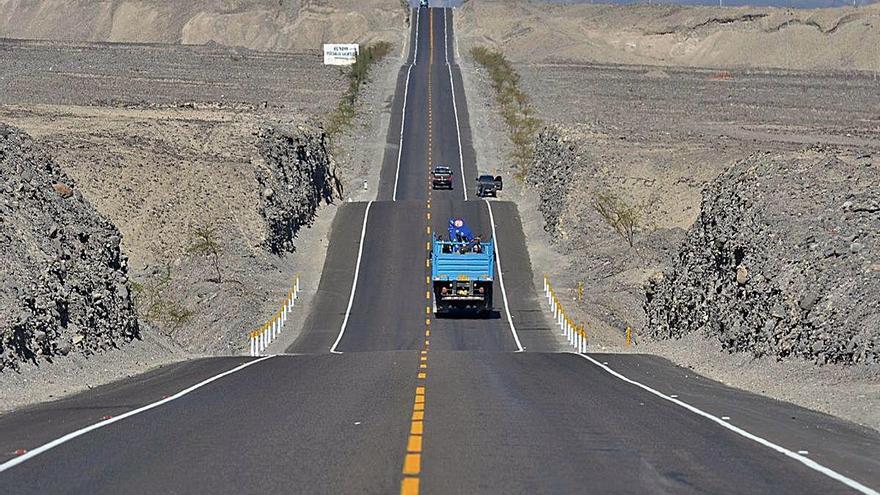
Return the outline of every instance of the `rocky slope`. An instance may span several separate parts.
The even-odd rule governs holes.
[[[28,361],[76,352],[89,353],[122,345],[139,335],[139,328],[130,293],[126,257],[120,253],[120,234],[116,227],[96,211],[77,189],[76,184],[21,130],[0,123],[0,243],[3,247],[3,261],[0,265],[0,370]]]
[[[667,190],[665,177],[649,181],[652,187],[646,187],[644,178],[652,171],[637,168],[637,156],[621,154],[615,161],[605,157],[607,149],[588,144],[602,142],[588,137],[596,135],[596,130],[586,126],[553,125],[541,130],[535,142],[534,160],[528,170],[526,182],[537,195],[537,209],[541,216],[543,227],[555,249],[569,260],[566,266],[553,268],[549,273],[556,287],[565,290],[567,301],[572,290],[580,284],[585,287],[586,297],[579,301],[569,300],[566,305],[580,321],[585,321],[595,342],[616,341],[625,327],[640,328],[645,324],[644,312],[641,307],[644,295],[642,285],[649,274],[661,270],[672,262],[679,242],[684,236],[683,229],[671,222],[666,212],[674,208],[674,196]],[[632,230],[632,244],[624,237],[625,231],[616,231],[595,207],[600,197],[624,201],[636,214],[638,219]],[[659,190],[666,192],[663,203],[658,198]]]
[[[302,124],[295,127],[271,126],[263,128],[259,134],[261,159],[254,160],[256,181],[261,191],[258,210],[266,222],[266,239],[262,242],[274,254],[294,251],[294,241],[300,229],[312,225],[320,204],[333,202],[335,196],[341,196],[341,185],[335,174],[335,166],[333,158],[329,152],[327,138],[321,128]]]
[[[813,149],[799,156],[758,154],[740,162],[716,179],[705,191],[699,218],[691,229],[672,269],[649,282],[646,295],[647,331],[657,338],[678,337],[697,330],[720,340],[725,348],[782,358],[796,356],[824,363],[877,363],[880,358],[880,168],[880,164],[869,155],[846,156],[822,149]]]

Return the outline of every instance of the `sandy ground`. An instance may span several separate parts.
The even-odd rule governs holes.
[[[593,352],[648,352],[658,354],[724,383],[843,417],[874,428],[880,428],[880,375],[875,368],[818,367],[801,361],[780,362],[722,351],[718,345],[695,335],[679,341],[647,343],[636,334],[637,346],[623,347],[623,330],[629,325],[638,330],[643,322],[641,283],[667,263],[698,212],[702,186],[739,159],[757,151],[797,153],[808,146],[819,145],[849,157],[880,156],[880,107],[870,103],[880,101],[880,89],[873,74],[834,70],[835,64],[820,71],[732,68],[657,67],[658,61],[623,57],[607,47],[593,47],[605,57],[592,57],[593,52],[566,51],[566,47],[595,41],[584,33],[567,38],[559,53],[579,53],[582,57],[549,55],[554,30],[569,7],[514,4],[527,13],[487,19],[498,2],[467,3],[457,18],[464,75],[480,168],[499,168],[510,177],[503,198],[518,202],[539,290],[542,272],[550,277],[570,314],[587,325]],[[554,237],[545,232],[535,189],[515,182],[508,157],[511,149],[503,122],[497,117],[487,76],[466,56],[469,45],[489,40],[482,33],[509,24],[519,24],[527,41],[501,37],[487,41],[511,56],[540,118],[560,131],[562,140],[574,146],[582,166],[564,203],[559,233]],[[645,210],[651,228],[642,232],[643,239],[631,249],[589,209],[591,195],[608,187],[651,207]],[[648,16],[634,17],[643,7],[605,7],[636,23]],[[653,65],[582,63],[572,59],[648,63]],[[703,60],[669,59],[664,64],[716,64]],[[587,287],[583,302],[576,301],[576,286],[581,281]],[[770,56],[758,51],[754,61],[772,61]],[[569,22],[594,23],[600,21],[571,18]]]

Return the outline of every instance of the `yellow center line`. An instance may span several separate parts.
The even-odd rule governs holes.
[[[406,477],[402,480],[401,487],[401,495],[418,495],[419,491],[419,478],[415,477]]]
[[[420,473],[421,463],[421,454],[417,453],[408,453],[405,458],[403,470],[404,474],[414,475],[418,475]]]
[[[410,431],[407,442],[405,458],[403,463],[400,490],[401,495],[418,495],[420,490],[421,457],[424,446],[425,399],[427,374],[427,358],[429,342],[431,305],[427,304],[426,308],[424,348],[419,352],[419,365],[417,375],[418,384],[416,388],[411,416]],[[426,204],[426,234],[429,238],[426,242],[426,270],[431,268],[431,203],[432,191],[430,185],[430,171],[432,166],[433,146],[432,79],[430,67],[433,63],[434,36],[433,21],[433,9],[429,9],[429,64],[427,90],[427,157],[428,179],[426,185],[428,192],[428,198]],[[430,302],[432,285],[431,276],[426,274],[426,300]]]
[[[410,452],[421,452],[422,448],[422,437],[418,435],[410,435],[408,439],[407,450]],[[416,414],[424,415],[423,411],[417,411],[413,413],[415,419]]]

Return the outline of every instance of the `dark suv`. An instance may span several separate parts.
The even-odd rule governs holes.
[[[432,171],[432,189],[453,189],[453,174],[450,168],[446,166],[436,165]]]
[[[502,176],[494,176],[486,174],[487,175],[481,175],[476,179],[477,185],[477,195],[480,197],[492,196],[497,198],[497,192],[503,189]]]

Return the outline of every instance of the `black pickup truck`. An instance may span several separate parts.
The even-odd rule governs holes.
[[[477,185],[477,195],[480,197],[492,196],[497,198],[497,192],[503,189],[502,177],[485,174],[486,175],[481,175],[476,179]]]
[[[450,168],[446,166],[438,165],[432,169],[432,189],[453,189],[453,174]]]

